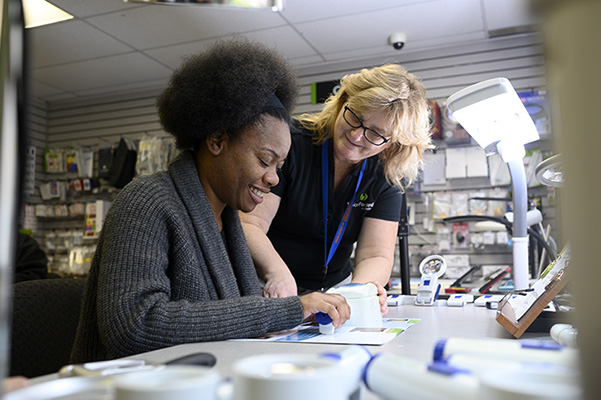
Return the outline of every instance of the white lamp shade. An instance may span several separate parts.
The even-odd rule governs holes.
[[[539,136],[535,125],[522,102],[507,78],[496,78],[475,84],[459,91],[449,97],[447,101],[447,105],[452,114],[467,132],[473,137],[476,142],[490,154],[497,150],[505,162],[523,158],[524,154],[523,145],[538,140]]]

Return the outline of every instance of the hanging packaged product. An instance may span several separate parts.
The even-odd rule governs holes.
[[[135,143],[129,138],[121,138],[118,146],[114,154],[114,158],[111,165],[109,173],[109,183],[117,188],[122,188],[134,178],[135,174],[135,166],[137,154],[137,148]]]
[[[66,172],[64,154],[64,149],[54,149],[46,148],[44,151],[44,172],[51,173],[61,173]]]

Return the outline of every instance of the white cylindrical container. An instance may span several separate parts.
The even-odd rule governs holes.
[[[489,400],[582,400],[582,388],[579,375],[574,373],[543,371],[525,371],[497,371],[488,373],[481,378],[480,391],[479,398]]]
[[[417,399],[422,400],[438,400],[442,399],[453,400],[476,400],[479,387],[478,379],[469,374],[463,374],[447,375],[430,371],[424,363],[408,358],[386,353],[382,353],[373,357],[366,368],[364,376],[365,383],[370,390],[384,399],[393,400]]]
[[[328,357],[323,357],[313,354],[272,354],[249,357],[236,362],[233,367],[233,400],[305,400],[309,397],[314,400],[320,399],[329,400],[348,400],[349,393],[348,382],[345,378],[346,368],[341,368],[336,360]]]
[[[154,370],[133,372],[115,376],[115,400],[215,400],[220,382],[220,376],[216,369],[207,367],[195,366],[174,365]]]
[[[330,359],[337,363],[339,368],[345,370],[340,376],[342,386],[349,389],[346,392],[351,393],[358,388],[362,380],[364,370],[366,365],[372,358],[371,354],[365,346],[354,345],[344,348],[342,351],[333,353],[323,353],[318,356],[321,358]]]
[[[576,349],[567,348],[551,341],[533,340],[495,339],[476,339],[450,338],[438,341],[434,349],[433,361],[444,361],[447,357],[457,354],[470,355],[497,360],[505,360],[542,363],[548,363],[562,365],[577,369],[579,362],[579,355]]]
[[[350,319],[345,322],[344,326],[378,327],[382,326],[382,319],[377,288],[373,283],[361,284],[352,283],[329,289],[326,293],[335,293],[344,296],[350,306],[351,310]]]
[[[522,361],[502,360],[495,358],[470,355],[456,354],[447,357],[444,361],[437,362],[452,368],[465,370],[471,372],[475,377],[480,377],[492,371],[499,373],[505,371],[540,371],[556,373],[576,373],[578,369],[556,364],[527,361]]]
[[[578,332],[576,328],[571,325],[567,324],[556,324],[551,327],[550,334],[551,338],[561,344],[573,348],[577,348],[577,340]]]
[[[61,399],[68,398],[73,399],[102,400],[111,399],[113,394],[113,381],[111,378],[97,377],[88,377],[77,376],[66,379],[57,379],[33,384],[27,387],[4,394],[0,397],[4,400],[36,400]]]

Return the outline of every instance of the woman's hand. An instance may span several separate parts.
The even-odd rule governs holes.
[[[297,295],[297,286],[294,278],[287,268],[279,273],[266,276],[266,282],[263,291],[263,296],[269,298],[277,298],[288,297]]]
[[[369,283],[374,284],[376,287],[378,291],[379,301],[380,305],[380,309],[382,316],[386,316],[388,312],[387,296],[387,292],[385,288],[379,283],[375,281],[371,281],[367,283]]]
[[[343,296],[336,294],[327,294],[318,292],[314,292],[306,295],[300,296],[303,308],[303,320],[306,320],[310,317],[319,312],[322,312],[329,315],[335,328],[340,328],[350,317],[350,307],[346,300]]]
[[[2,384],[1,388],[0,393],[7,393],[15,390],[24,388],[30,386],[30,382],[26,377],[20,376],[16,376],[12,377],[5,378]]]

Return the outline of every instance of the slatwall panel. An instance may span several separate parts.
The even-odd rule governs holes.
[[[39,185],[44,182],[45,178],[43,171],[43,156],[47,138],[47,106],[45,102],[32,98],[28,98],[26,105],[27,109],[26,114],[26,121],[27,139],[25,144],[27,147],[32,146],[35,148],[35,185],[33,193],[29,193],[24,190],[21,204],[33,205],[43,203],[39,191]],[[30,209],[27,213],[22,208],[21,215],[20,227],[25,227],[33,231],[34,237],[38,238],[38,233],[43,230],[43,223],[33,216]]]
[[[45,177],[41,173],[43,170],[43,154],[46,146],[47,134],[47,106],[44,102],[34,99],[30,99],[27,105],[27,117],[26,126],[28,138],[26,145],[29,146],[34,146],[36,150],[36,181],[36,189]],[[41,198],[37,189],[33,195],[27,195],[25,198],[26,201],[36,202],[40,202]]]
[[[301,85],[299,101],[295,113],[319,111],[320,106],[311,104],[311,83],[316,82],[337,80],[343,75],[386,63],[400,63],[420,78],[427,89],[429,98],[441,102],[457,90],[483,80],[501,76],[509,78],[517,91],[546,88],[541,39],[536,34],[492,39],[473,44],[419,52],[405,53],[399,51],[394,57],[358,60],[297,69]],[[154,104],[158,90],[96,98],[55,102],[48,105],[48,128],[47,145],[51,147],[78,146],[104,147],[110,143],[116,143],[122,135],[137,140],[145,133],[161,137],[166,136],[159,125]],[[415,271],[424,254],[419,250],[421,246],[436,241],[435,235],[419,230],[424,211],[421,194],[413,191],[409,195],[409,201],[415,203],[416,223],[410,238],[410,244],[413,250],[412,267]],[[472,264],[511,264],[511,251],[506,248],[496,246],[483,252],[472,252]],[[481,188],[487,181],[469,180],[464,180],[456,187],[457,181],[436,190],[447,190]],[[552,221],[554,217],[553,210],[545,205]]]
[[[474,44],[420,52],[415,52],[405,55],[400,50],[395,57],[372,59],[300,69],[302,90],[297,112],[310,112],[318,110],[318,106],[311,105],[310,86],[312,82],[335,80],[348,73],[358,72],[362,68],[367,68],[388,63],[400,63],[419,78],[427,89],[428,98],[440,101],[460,89],[483,80],[499,77],[509,78],[517,91],[545,87],[543,53],[541,39],[535,35],[525,35],[514,37],[490,40]]]
[[[79,145],[84,146],[105,146],[109,143],[117,143],[122,136],[138,141],[144,133],[160,136],[166,135],[160,126],[154,104],[159,90],[132,94],[93,99],[72,101],[49,105],[48,142],[48,147],[58,147]]]

